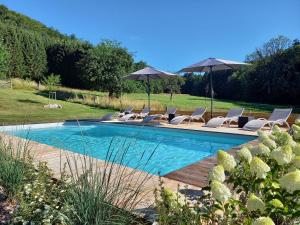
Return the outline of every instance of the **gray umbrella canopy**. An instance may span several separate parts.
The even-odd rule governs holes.
[[[204,72],[219,71],[231,69],[237,69],[241,67],[249,64],[241,62],[234,61],[221,59],[213,58],[209,58],[202,61],[189,66],[180,70],[180,72]]]
[[[204,60],[184,68],[179,71],[180,72],[209,72],[210,74],[210,80],[211,100],[211,116],[212,118],[213,110],[213,91],[212,76],[212,72],[215,71],[220,71],[234,69],[238,69],[249,64],[241,62],[234,61],[221,59],[213,58],[209,58]]]
[[[143,69],[139,70],[124,77],[124,79],[131,80],[143,80],[147,81],[147,86],[148,102],[148,106],[150,110],[150,79],[166,79],[172,76],[176,76],[176,74],[171,73],[153,68],[153,67],[148,66]]]

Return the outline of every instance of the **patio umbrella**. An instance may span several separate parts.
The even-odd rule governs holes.
[[[176,76],[176,74],[171,73],[156,69],[152,67],[148,66],[143,69],[139,70],[124,77],[123,79],[132,80],[143,80],[147,82],[147,86],[148,102],[148,106],[150,110],[150,79],[164,79],[168,78],[172,76]]]
[[[234,61],[221,59],[213,58],[209,58],[189,66],[180,70],[179,72],[209,72],[210,77],[210,81],[211,101],[211,116],[212,118],[213,110],[213,90],[212,75],[213,71],[220,71],[224,70],[237,69],[249,64],[241,62]]]

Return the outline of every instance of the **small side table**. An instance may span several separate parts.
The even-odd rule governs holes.
[[[243,128],[246,123],[254,119],[254,117],[252,116],[240,116],[238,119],[238,126],[239,128]]]
[[[170,122],[175,116],[175,114],[168,114],[168,120],[169,124]]]

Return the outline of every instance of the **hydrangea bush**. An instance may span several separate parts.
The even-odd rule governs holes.
[[[254,145],[247,145],[237,151],[235,157],[222,150],[218,151],[217,158],[217,165],[213,168],[209,174],[209,186],[203,189],[203,195],[189,207],[191,211],[201,216],[201,219],[190,224],[238,224],[261,225],[288,224],[300,224],[300,122],[298,119],[289,132],[283,131],[276,125],[271,132],[258,131],[258,143]]]

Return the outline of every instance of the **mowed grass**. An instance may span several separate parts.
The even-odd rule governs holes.
[[[175,106],[179,109],[184,111],[187,110],[192,110],[198,107],[207,107],[210,111],[210,98],[201,97],[188,95],[184,94],[179,94],[173,95],[173,99],[174,100],[170,101],[170,94],[151,94],[151,98],[154,102],[158,102],[166,106],[170,105],[171,106]],[[213,111],[226,111],[231,108],[240,107],[245,108],[246,111],[251,112],[249,111],[256,112],[271,112],[275,108],[290,107],[294,108],[294,112],[300,112],[299,107],[291,106],[275,105],[267,104],[251,103],[235,101],[214,99],[213,104]],[[132,94],[126,94],[123,96],[131,100],[143,100],[147,103],[147,98],[146,94],[140,93],[136,93]]]
[[[210,97],[203,97],[195,96],[184,94],[173,94],[172,101],[170,98],[170,94],[151,94],[151,102],[152,108],[164,108],[164,109],[168,106],[176,106],[178,110],[183,111],[193,111],[197,107],[206,107],[210,110]],[[282,105],[266,104],[256,103],[252,103],[239,101],[235,101],[219,99],[214,99],[213,104],[213,111],[226,111],[232,108],[240,107],[244,108],[248,112],[271,112],[275,108],[281,108],[285,107],[292,108],[294,113],[300,113],[300,106]],[[141,106],[148,105],[148,99],[146,93],[131,93],[129,94],[123,94],[121,99],[126,105],[137,106],[135,108],[140,110]],[[78,93],[86,95],[103,97],[107,97],[109,93],[102,92],[83,90],[74,89],[66,88],[60,88],[61,91],[71,92]]]
[[[20,90],[4,89],[0,89],[0,125],[11,124],[33,123],[42,122],[48,122],[61,121],[69,119],[97,118],[98,118],[105,114],[105,113],[112,112],[112,110],[98,108],[70,102],[56,100],[58,101],[50,102],[60,104],[64,107],[61,109],[47,109],[42,106],[48,104],[48,98],[45,97],[38,94],[38,92],[34,90]]]
[[[120,100],[113,100],[117,103],[113,107],[101,108],[101,106],[85,105],[85,102],[77,103],[71,102],[67,99],[63,100],[58,100],[50,103],[62,104],[63,108],[61,109],[49,109],[42,107],[49,103],[48,98],[39,91],[33,89],[29,90],[23,89],[0,89],[0,125],[11,124],[33,123],[44,122],[63,121],[69,119],[91,119],[98,118],[107,113],[113,112],[113,108],[117,109],[120,105],[119,102],[127,103],[122,106],[130,105],[134,106],[137,111],[145,105],[147,105],[147,95],[143,93],[124,94]],[[210,100],[209,98],[180,94],[174,94],[172,100],[170,100],[170,94],[152,94],[151,97],[153,109],[158,108],[163,111],[168,106],[176,106],[179,111],[192,111],[197,107],[207,107],[210,111]],[[300,111],[299,107],[291,106],[250,103],[225,100],[214,100],[214,111],[228,111],[230,108],[241,107],[245,108],[245,112],[271,112],[274,108],[281,107],[294,107],[294,113],[299,113]],[[92,91],[71,89],[61,87],[59,91],[78,93],[91,96],[98,96],[106,99],[107,93]]]

